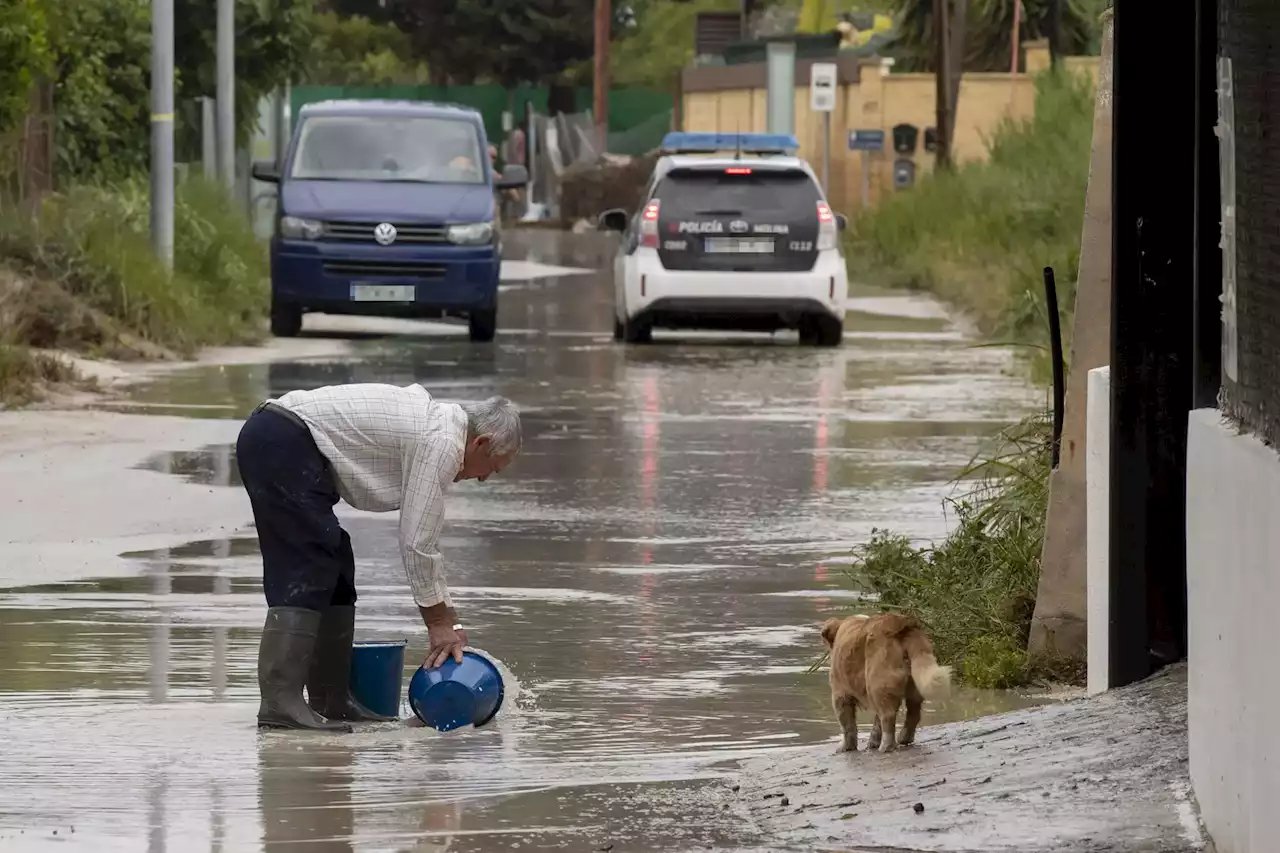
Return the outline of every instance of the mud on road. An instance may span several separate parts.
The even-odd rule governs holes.
[[[740,779],[737,803],[770,835],[807,848],[828,850],[925,851],[932,853],[1190,853],[1206,846],[1189,792],[1186,720],[1186,667],[1180,664],[1138,684],[1093,697],[922,729],[916,745],[887,754],[866,752],[864,737],[856,754],[835,754],[835,742],[796,751],[784,757],[746,760]]]

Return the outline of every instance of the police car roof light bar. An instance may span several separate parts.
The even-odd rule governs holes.
[[[731,152],[757,154],[794,154],[800,147],[796,136],[789,134],[743,133],[669,132],[664,137],[660,146],[665,153],[708,153]]]

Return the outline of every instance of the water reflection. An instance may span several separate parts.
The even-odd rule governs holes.
[[[263,847],[270,852],[286,845],[304,844],[319,845],[314,848],[339,853],[352,851],[355,826],[351,800],[353,749],[339,743],[303,746],[296,737],[281,733],[271,733],[260,736],[258,749],[260,783],[259,804],[263,829]]]
[[[148,828],[147,849],[148,853],[167,853],[167,839],[168,821],[166,817],[165,798],[168,785],[167,775],[162,768],[152,771],[148,785]]]
[[[233,445],[211,445],[196,451],[166,451],[154,453],[136,467],[177,475],[190,482],[195,484],[242,487]]]

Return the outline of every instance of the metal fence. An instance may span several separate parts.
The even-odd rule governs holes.
[[[638,157],[657,149],[664,135],[671,129],[673,112],[668,110],[626,130],[608,133],[602,152],[591,114],[587,112],[549,116],[533,113],[531,117],[532,131],[529,135],[531,182],[522,218],[533,220],[560,220],[560,200],[563,181],[567,174],[592,167],[602,162],[606,154],[616,158]]]
[[[1219,51],[1220,166],[1223,218],[1223,327],[1222,402],[1224,411],[1245,429],[1280,447],[1280,148],[1275,141],[1280,132],[1280,118],[1271,107],[1280,88],[1280,56],[1270,38],[1280,30],[1280,7],[1254,0],[1221,0],[1219,20]]]

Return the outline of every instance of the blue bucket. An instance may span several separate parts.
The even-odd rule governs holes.
[[[353,643],[350,674],[350,691],[353,697],[369,710],[381,715],[395,717],[399,716],[406,641],[393,642]]]
[[[452,657],[436,669],[419,668],[411,680],[408,693],[410,708],[423,723],[445,733],[467,725],[483,726],[492,720],[502,705],[505,690],[501,674],[491,661],[481,655],[469,651],[464,653],[462,664],[456,663]]]

